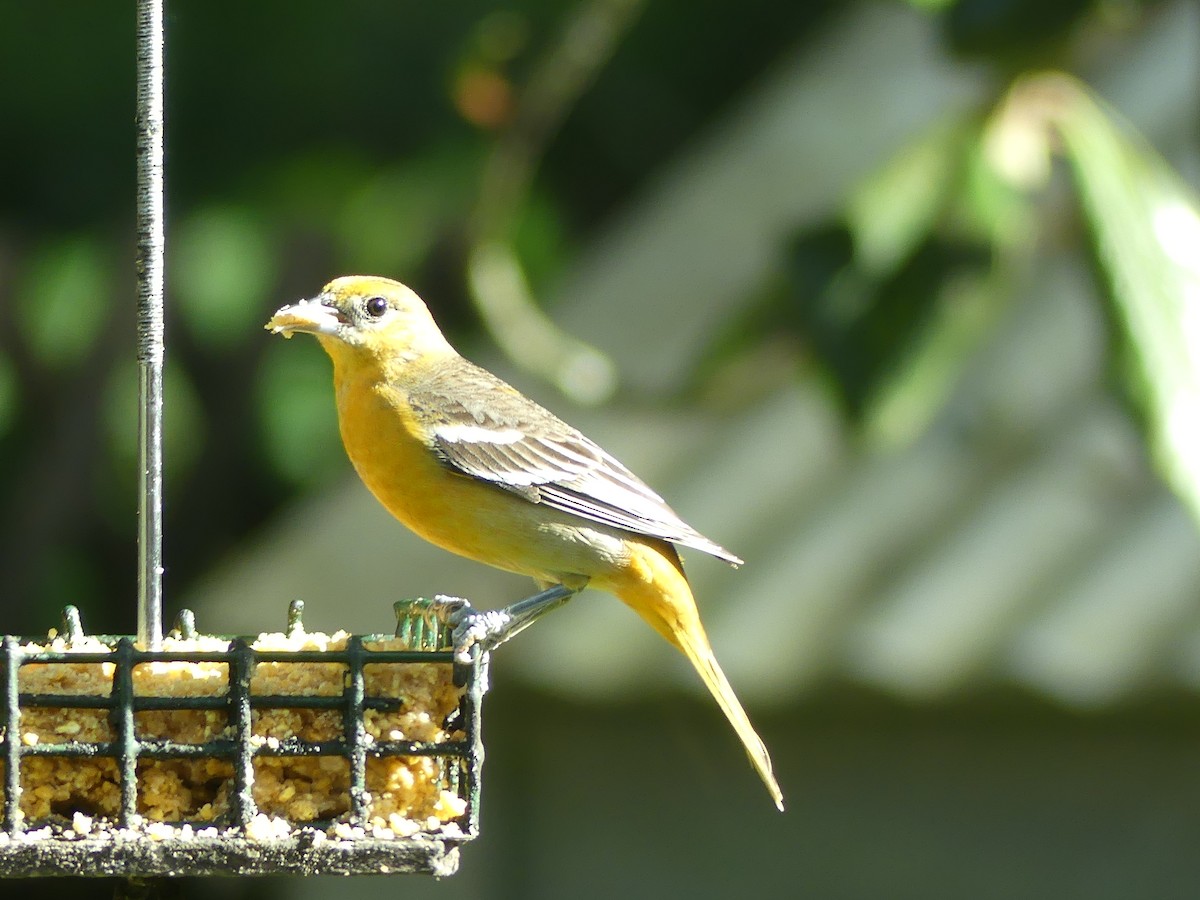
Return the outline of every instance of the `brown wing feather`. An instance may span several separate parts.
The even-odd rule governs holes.
[[[464,360],[449,370],[443,369],[407,391],[414,410],[428,422],[432,433],[432,449],[443,463],[458,472],[486,481],[534,502],[602,524],[698,549],[738,566],[742,561],[683,522],[661,497],[597,444],[487,371]]]

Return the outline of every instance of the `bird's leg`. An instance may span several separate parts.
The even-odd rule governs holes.
[[[567,602],[578,591],[558,584],[501,609],[482,611],[475,610],[464,599],[439,596],[435,598],[439,603],[438,613],[446,623],[454,627],[453,640],[456,657],[460,662],[470,662],[470,649],[477,643],[485,653],[510,639],[547,613]]]

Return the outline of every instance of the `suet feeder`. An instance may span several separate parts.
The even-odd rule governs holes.
[[[477,835],[481,762],[480,712],[488,655],[476,644],[468,663],[456,658],[436,601],[398,602],[396,635],[309,634],[303,630],[301,603],[292,603],[287,632],[232,639],[198,635],[187,611],[156,651],[127,636],[88,636],[72,606],[65,611],[63,633],[30,641],[6,636],[0,652],[4,706],[3,767],[3,828],[0,832],[0,874],[11,877],[81,875],[137,877],[196,875],[454,873],[460,845]]]

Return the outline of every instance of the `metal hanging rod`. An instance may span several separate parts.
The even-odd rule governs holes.
[[[162,637],[162,461],[165,261],[164,154],[164,0],[137,0],[137,293],[138,297],[137,352],[139,368],[139,439],[138,642],[149,649],[159,649]]]

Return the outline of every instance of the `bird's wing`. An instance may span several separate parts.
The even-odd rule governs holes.
[[[407,390],[410,403],[431,434],[432,448],[442,462],[453,470],[494,484],[534,502],[599,523],[698,549],[738,566],[743,561],[684,523],[662,498],[601,447],[487,371],[463,360],[466,369],[456,364],[452,371],[440,371]]]

